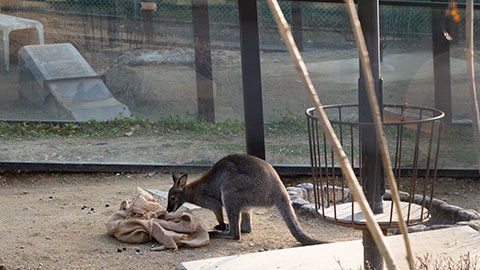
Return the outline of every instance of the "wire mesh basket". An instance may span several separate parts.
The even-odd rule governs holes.
[[[435,185],[441,135],[443,128],[443,121],[444,113],[438,110],[426,107],[388,104],[383,107],[384,128],[391,157],[392,165],[400,194],[401,201],[402,215],[409,226],[425,223],[431,218],[431,208]],[[326,221],[341,225],[362,229],[366,229],[366,222],[357,203],[353,201],[345,179],[342,175],[331,148],[327,143],[325,135],[319,125],[314,108],[309,108],[306,112],[315,203],[316,210],[320,218]],[[367,181],[383,181],[380,185],[374,184],[377,189],[369,193],[372,197],[381,196],[381,210],[375,212],[375,217],[382,229],[398,228],[398,220],[396,210],[391,202],[391,193],[386,182],[378,148],[374,160],[364,160],[362,141],[362,129],[375,129],[372,122],[359,122],[359,109],[357,104],[344,104],[323,106],[348,158],[356,173],[364,191]],[[366,177],[365,168],[368,162],[375,162],[375,172]],[[423,177],[418,177],[420,171]]]

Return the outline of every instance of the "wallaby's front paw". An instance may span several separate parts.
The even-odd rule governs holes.
[[[215,230],[224,231],[228,231],[228,224],[219,224],[214,227]]]

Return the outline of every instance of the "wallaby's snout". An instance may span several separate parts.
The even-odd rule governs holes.
[[[172,203],[170,199],[170,193],[171,193],[169,190],[168,201],[167,208],[167,212],[174,212],[176,209],[174,205]]]
[[[174,174],[172,174],[173,181],[174,183],[172,187],[169,191],[168,196],[167,212],[173,212],[175,211],[182,206],[185,201],[185,193],[184,188],[186,184],[187,180],[187,174],[185,174],[180,177],[178,177]]]

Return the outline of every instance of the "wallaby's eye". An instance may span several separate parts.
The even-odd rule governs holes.
[[[175,201],[176,199],[176,197],[175,196],[171,196],[170,199],[171,201]]]

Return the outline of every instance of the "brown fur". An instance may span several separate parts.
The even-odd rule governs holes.
[[[240,239],[240,232],[251,232],[251,209],[258,207],[269,207],[276,206],[294,237],[303,244],[315,244],[326,243],[308,237],[302,230],[299,225],[286,190],[279,176],[271,165],[265,161],[250,155],[237,154],[224,157],[211,167],[205,175],[187,184],[187,174],[180,177],[173,176],[175,185],[169,191],[167,211],[176,211],[185,201],[214,211],[219,224],[214,228],[218,230],[210,232],[211,237]],[[224,207],[229,221],[229,227],[224,223],[222,207]]]

